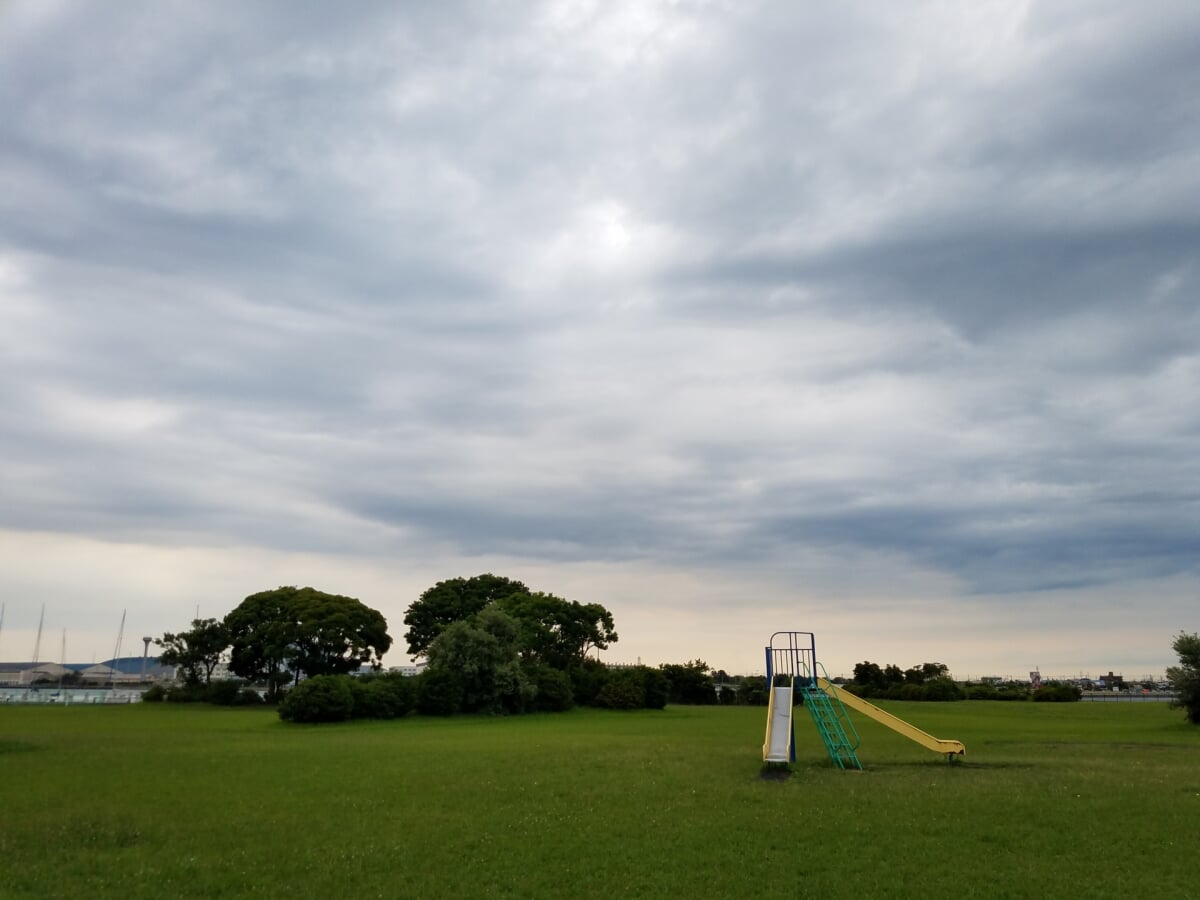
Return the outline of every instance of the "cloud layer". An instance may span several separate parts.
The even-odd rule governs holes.
[[[1157,3],[1152,13],[1116,2],[802,9],[789,4],[647,3],[442,4],[425,10],[270,3],[217,11],[202,5],[22,3],[0,14],[0,441],[5,459],[0,525],[10,534],[148,547],[299,555],[450,577],[446,565],[499,560],[545,572],[551,591],[600,565],[670,582],[704,572],[725,586],[760,579],[767,593],[886,601],[888,584],[935,580],[944,608],[1003,612],[1073,591],[1104,606],[1164,602],[1163,654],[1175,629],[1200,627],[1177,602],[1200,578],[1200,18],[1191,2]],[[671,594],[627,599],[628,616],[651,625],[690,605],[701,621],[747,598]],[[12,602],[36,603],[37,574],[11,574]],[[1169,584],[1158,601],[1120,591]]]

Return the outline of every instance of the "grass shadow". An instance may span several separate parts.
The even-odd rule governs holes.
[[[14,740],[0,740],[0,755],[10,753],[35,752],[42,749],[40,746],[30,742]]]
[[[788,766],[768,765],[763,766],[760,771],[759,776],[760,780],[771,782],[786,782],[792,777],[793,773],[792,769]]]
[[[930,770],[939,769],[952,771],[963,769],[977,770],[990,769],[1028,769],[1035,768],[1035,764],[1028,762],[990,761],[970,761],[958,759],[952,762],[940,761],[917,761],[865,764],[864,771],[884,771],[900,769],[915,769]]]

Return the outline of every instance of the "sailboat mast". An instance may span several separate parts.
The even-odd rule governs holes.
[[[119,659],[127,613],[127,609],[123,609],[122,616],[111,666],[110,671],[109,684],[112,686],[116,670],[115,667]]]
[[[65,627],[62,631],[60,665],[61,667],[60,672],[59,690],[61,695],[66,669],[66,631]]]
[[[33,668],[36,668],[40,658],[40,647],[43,629],[45,605],[43,603],[41,610],[33,655]]]

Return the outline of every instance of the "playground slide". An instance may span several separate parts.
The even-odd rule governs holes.
[[[889,728],[935,752],[950,754],[964,754],[965,746],[957,740],[945,740],[936,738],[908,723],[847,691],[842,691],[824,678],[817,678],[818,686],[828,694],[839,699],[844,705],[873,719]]]
[[[790,761],[790,747],[792,731],[793,697],[793,688],[789,686],[775,686],[770,694],[766,736],[763,748],[763,762],[779,762],[786,763]]]

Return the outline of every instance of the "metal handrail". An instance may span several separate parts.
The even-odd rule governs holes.
[[[849,728],[849,732],[853,737],[853,749],[857,750],[861,744],[861,739],[846,708],[839,695],[840,693],[830,680],[827,672],[822,664],[818,663],[817,664],[821,671],[821,675],[830,686],[834,688],[832,698],[836,703],[836,710],[839,717]]]

